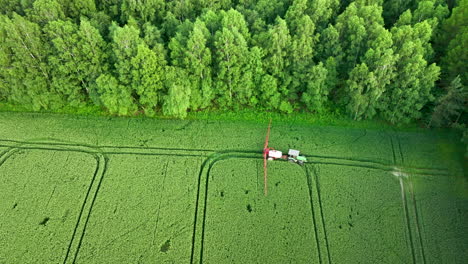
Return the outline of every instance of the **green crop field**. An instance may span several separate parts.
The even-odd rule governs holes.
[[[268,195],[264,196],[264,183],[262,151],[268,122],[185,121],[157,120],[141,118],[73,117],[64,115],[0,113],[0,263],[354,263],[466,263],[468,252],[468,188],[464,167],[463,149],[456,134],[446,131],[402,131],[316,126],[312,124],[273,122],[269,146],[279,150],[299,149],[310,161],[304,166],[282,161],[268,161]]]

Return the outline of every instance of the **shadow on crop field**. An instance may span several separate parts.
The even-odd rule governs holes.
[[[203,249],[204,245],[207,204],[210,174],[213,167],[219,161],[238,158],[255,159],[262,160],[262,150],[227,150],[219,151],[208,149],[193,149],[133,146],[114,146],[104,145],[96,146],[71,142],[50,138],[23,141],[4,139],[0,139],[0,147],[8,148],[0,154],[0,168],[12,155],[21,150],[67,151],[85,153],[93,156],[96,161],[96,167],[92,178],[81,206],[79,215],[73,231],[63,263],[72,263],[76,261],[92,210],[108,167],[109,155],[138,155],[161,156],[194,157],[206,157],[201,165],[199,171],[196,190],[195,205],[190,263],[196,263],[195,259],[199,259],[199,263],[203,263]],[[331,263],[331,258],[321,199],[319,179],[314,164],[323,165],[334,165],[374,169],[393,173],[397,164],[402,172],[409,175],[408,182],[414,209],[419,245],[424,263],[426,262],[420,228],[418,210],[413,188],[412,176],[432,176],[447,175],[447,170],[443,168],[429,168],[405,167],[401,144],[397,136],[397,145],[390,136],[394,164],[387,164],[383,162],[369,159],[359,159],[347,157],[316,155],[304,155],[311,158],[311,162],[304,167],[309,193],[309,198],[311,206],[311,217],[313,222],[319,260],[322,264],[322,258],[326,254],[329,263]],[[401,190],[413,257],[413,262],[416,262],[408,205],[403,184],[403,180],[400,176]],[[321,226],[325,242],[325,253],[320,246],[317,221],[321,221]],[[313,199],[315,193],[319,207],[315,209]],[[365,136],[366,132],[352,141],[356,142]],[[312,166],[314,177],[310,171],[309,166]],[[397,152],[395,149],[395,145],[399,146]],[[401,161],[397,160],[398,153]]]

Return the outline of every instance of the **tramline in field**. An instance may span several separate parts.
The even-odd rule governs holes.
[[[268,127],[263,151],[264,169],[264,193],[266,197],[268,191],[267,184],[267,161],[280,160],[288,161],[294,163],[296,163],[302,166],[307,162],[307,158],[305,156],[301,156],[299,150],[289,149],[288,155],[283,155],[283,151],[276,150],[273,148],[268,147],[270,130],[271,128],[271,118]]]

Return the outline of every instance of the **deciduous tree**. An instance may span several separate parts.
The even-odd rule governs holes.
[[[426,52],[425,44],[429,42],[431,34],[426,32],[431,31],[431,27],[427,21],[411,26],[408,25],[399,27],[395,27],[391,29],[394,46],[394,52],[396,56],[395,71],[395,77],[388,86],[379,105],[382,116],[387,120],[393,123],[407,123],[421,117],[422,115],[421,110],[426,104],[434,99],[432,89],[439,78],[440,68],[434,64],[429,64],[425,59]]]
[[[187,110],[190,105],[190,89],[187,83],[187,77],[184,70],[180,68],[174,67],[168,67],[166,70],[167,75],[166,82],[166,86],[169,93],[164,97],[163,112],[164,115],[171,116],[184,119],[187,115]]]

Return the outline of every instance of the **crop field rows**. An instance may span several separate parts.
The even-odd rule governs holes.
[[[226,186],[225,179],[213,176],[213,171],[218,174],[223,172],[214,170],[215,164],[229,163],[234,159],[239,159],[252,166],[246,170],[255,168],[257,177],[255,187],[255,197],[251,197],[256,203],[261,204],[263,197],[257,197],[262,191],[262,184],[258,184],[261,167],[261,155],[255,150],[217,152],[207,149],[187,149],[150,147],[94,146],[66,142],[50,139],[27,141],[0,140],[2,149],[0,160],[0,167],[20,152],[29,151],[78,153],[88,155],[94,159],[93,171],[85,190],[85,194],[81,203],[77,210],[76,223],[72,229],[70,241],[64,241],[67,245],[62,256],[64,263],[85,263],[97,257],[93,252],[99,251],[102,260],[112,259],[111,254],[107,255],[94,245],[99,238],[91,239],[92,243],[86,243],[86,236],[93,237],[88,231],[96,201],[109,166],[110,158],[122,156],[126,159],[134,155],[148,156],[152,159],[166,158],[192,158],[198,169],[198,179],[191,183],[197,188],[190,191],[195,198],[194,208],[190,208],[192,216],[185,214],[184,218],[192,218],[191,227],[183,231],[192,233],[190,247],[179,245],[184,252],[178,252],[177,257],[184,256],[181,261],[193,263],[212,263],[223,258],[219,249],[212,253],[214,240],[221,244],[237,243],[242,241],[224,240],[236,234],[220,238],[212,231],[207,231],[207,225],[222,228],[227,223],[213,218],[224,214],[215,214],[216,210],[225,208],[215,205],[218,201],[213,197],[222,196],[227,198],[229,191],[211,191],[211,188],[219,189],[221,184]],[[309,230],[304,234],[294,234],[290,228],[285,234],[292,236],[284,238],[282,242],[293,241],[302,236],[303,242],[309,245],[295,254],[296,259],[301,263],[314,258],[319,263],[341,262],[346,260],[335,261],[333,244],[327,226],[332,225],[326,215],[327,197],[323,197],[319,170],[325,167],[349,167],[359,170],[370,170],[391,173],[395,164],[405,164],[400,144],[390,137],[392,153],[394,164],[385,164],[379,161],[332,156],[309,155],[314,161],[303,168],[293,167],[304,179],[300,186],[289,186],[291,193],[302,191],[295,197],[290,197],[290,201],[294,203],[307,201],[311,210],[305,215],[295,224],[302,227],[298,231]],[[410,259],[415,263],[426,263],[421,227],[417,205],[410,173],[407,179],[399,178],[402,206],[407,230],[403,235],[410,249]],[[254,262],[272,257],[266,255],[268,250],[245,255],[247,247],[254,246],[246,244],[239,248],[237,253],[228,251],[235,245],[226,248],[228,254],[224,257],[233,257],[237,260]],[[254,250],[262,249],[262,240],[268,241],[268,230],[271,226],[268,220],[264,223],[270,227],[262,230],[261,223],[257,222],[252,230],[259,230],[259,236],[243,233],[243,238],[258,247]],[[128,260],[139,258],[143,263],[147,257],[157,258],[161,256],[144,255],[151,250],[164,253],[177,241],[168,239],[158,243],[156,248],[149,248],[138,256],[127,256]],[[430,176],[447,174],[447,170],[441,169],[414,167],[409,169],[415,174]],[[144,226],[147,220],[143,214],[140,223],[106,242],[105,250],[109,249],[109,245]],[[289,212],[292,214],[282,220],[297,218],[298,213],[305,204]],[[275,262],[280,262],[292,257],[288,254],[278,254],[284,259],[271,259]],[[159,197],[159,203],[154,213],[160,214],[163,197]],[[163,185],[166,178],[168,164],[167,160],[163,169]],[[116,226],[115,230],[94,235],[100,236],[124,229]],[[272,212],[261,212],[265,213],[259,219],[270,219]],[[291,245],[286,253],[294,250],[298,245]],[[156,234],[159,215],[155,219],[156,225],[153,233]],[[252,205],[248,204],[246,207],[249,214],[252,210]],[[281,164],[269,165],[281,170]],[[44,226],[48,220],[46,216],[41,222]],[[402,255],[397,255],[400,260],[408,260]],[[272,185],[277,187],[282,183],[278,181]],[[115,254],[119,249],[115,247],[111,253]],[[32,255],[30,260],[37,259],[37,255]],[[233,190],[240,182],[234,182],[236,186],[230,186]],[[251,190],[241,190],[247,195]],[[236,194],[234,202],[242,195]],[[272,203],[275,209],[279,205]],[[249,241],[249,235],[255,239]],[[232,173],[238,176],[242,173]],[[101,229],[106,223],[101,223]],[[274,173],[271,180],[275,180]],[[111,189],[105,193],[112,193]],[[197,173],[193,170],[190,174]],[[108,202],[112,203],[113,197]],[[234,212],[223,212],[229,214]]]
[[[468,206],[464,194],[455,187],[465,185],[459,176],[461,166],[452,157],[453,143],[444,136],[435,136],[431,134],[316,127],[278,124],[272,129],[271,144],[278,149],[298,148],[311,161],[304,166],[278,161],[268,163],[268,196],[263,195],[263,163],[261,150],[266,127],[261,124],[185,121],[149,121],[134,119],[74,119],[66,117],[27,115],[0,115],[0,188],[3,194],[0,203],[0,238],[0,259],[0,263],[309,263],[441,263],[448,259],[452,263],[462,263],[467,257],[466,234],[468,229],[464,220],[468,215]]]

